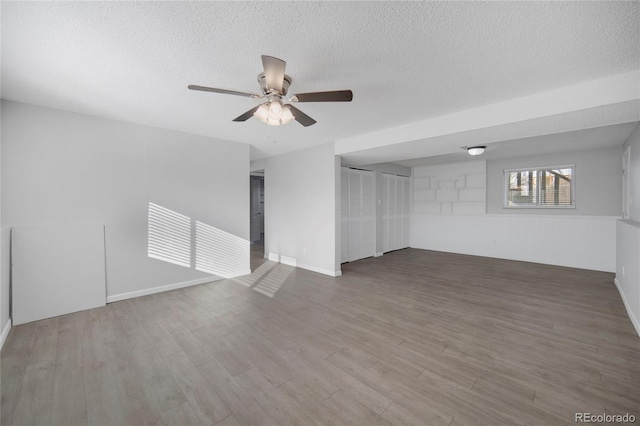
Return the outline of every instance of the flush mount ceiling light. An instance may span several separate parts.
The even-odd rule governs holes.
[[[291,77],[285,74],[286,61],[263,54],[262,59],[264,71],[258,75],[258,81],[262,90],[262,95],[203,86],[189,85],[188,89],[248,97],[267,101],[237,117],[232,121],[243,122],[254,116],[259,120],[271,126],[283,125],[295,120],[305,127],[313,125],[316,121],[291,104],[286,104],[282,101],[293,102],[350,102],[353,97],[352,90],[343,90],[322,92],[302,93],[287,96],[288,89],[292,81]]]
[[[486,148],[486,146],[474,146],[472,147],[468,147],[467,150],[468,153],[473,156],[477,156],[483,154]]]

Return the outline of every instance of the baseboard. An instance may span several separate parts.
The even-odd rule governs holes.
[[[246,275],[248,275],[252,274],[252,273],[251,269],[248,269],[241,272],[236,275],[227,278],[234,278]],[[217,281],[222,278],[215,277],[217,278],[209,282]]]
[[[617,278],[614,278],[614,282],[620,294],[627,312],[631,321],[634,326],[637,333],[640,337],[640,323],[634,314],[627,299]]]
[[[287,265],[296,267],[297,265],[297,260],[294,258],[282,255],[280,257],[280,263]]]
[[[330,270],[307,265],[298,264],[297,267],[308,270],[314,272],[326,275],[333,277],[341,276],[342,275],[342,271],[338,270],[339,271],[334,271]]]
[[[12,322],[10,318],[9,320],[2,331],[2,334],[0,340],[0,350],[1,350],[3,346],[5,341],[8,336],[12,326]]]
[[[203,278],[156,287],[130,292],[107,296],[107,303],[115,302],[132,298],[159,293],[201,284],[222,280],[225,278],[214,276]]]
[[[374,255],[374,257],[379,257],[383,256],[383,252],[376,252]]]
[[[276,253],[267,253],[269,254],[265,257],[269,260],[277,262],[280,262],[280,256]]]

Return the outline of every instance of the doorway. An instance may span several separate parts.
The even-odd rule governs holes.
[[[265,228],[264,219],[265,206],[264,187],[264,172],[252,172],[250,176],[250,230],[251,252],[251,269],[253,270],[264,262],[264,232]]]

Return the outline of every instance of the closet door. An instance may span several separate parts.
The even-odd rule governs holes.
[[[397,195],[396,188],[396,181],[395,176],[389,174],[389,182],[388,205],[388,232],[389,246],[387,251],[391,251],[396,249],[396,199]]]
[[[361,177],[361,187],[362,201],[361,220],[362,226],[361,247],[360,258],[370,257],[375,255],[375,241],[376,226],[375,217],[376,213],[375,204],[374,179],[374,172],[360,171]]]
[[[361,258],[362,244],[362,203],[361,176],[356,170],[349,170],[349,222],[349,230],[348,234],[349,242],[349,254],[348,261],[356,260]]]
[[[373,172],[352,169],[342,168],[341,173],[341,262],[347,262],[369,257],[375,255],[375,205],[374,176]]]
[[[383,220],[383,251],[387,252],[408,247],[409,243],[409,223],[410,189],[408,177],[399,176],[388,174],[383,174],[382,214]]]
[[[404,199],[403,197],[402,215],[403,227],[402,244],[401,248],[405,248],[410,246],[410,205],[411,207],[410,198],[410,177],[401,177],[403,187]]]
[[[341,263],[348,262],[349,260],[349,169],[345,167],[341,167],[341,219],[340,223],[341,227]]]
[[[394,176],[396,187],[395,224],[396,228],[395,233],[395,242],[394,249],[396,250],[404,248],[403,243],[403,200],[405,196],[402,183],[400,176]]]
[[[389,182],[388,175],[382,174],[381,206],[380,205],[381,210],[382,242],[382,246],[383,252],[388,251],[388,246],[389,244],[387,228],[388,229],[387,223],[388,219],[388,191]]]

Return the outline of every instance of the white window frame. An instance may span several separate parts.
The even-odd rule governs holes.
[[[565,165],[542,166],[523,167],[503,170],[503,208],[506,209],[576,209],[576,180],[577,168],[575,164],[563,164]],[[537,204],[523,205],[509,205],[508,202],[509,180],[509,174],[513,172],[529,172],[534,170],[539,172],[541,171],[559,169],[571,168],[572,172],[571,187],[571,195],[572,205],[541,205]],[[537,185],[536,191],[541,191],[540,190],[540,185]],[[540,199],[538,192],[538,200]]]

